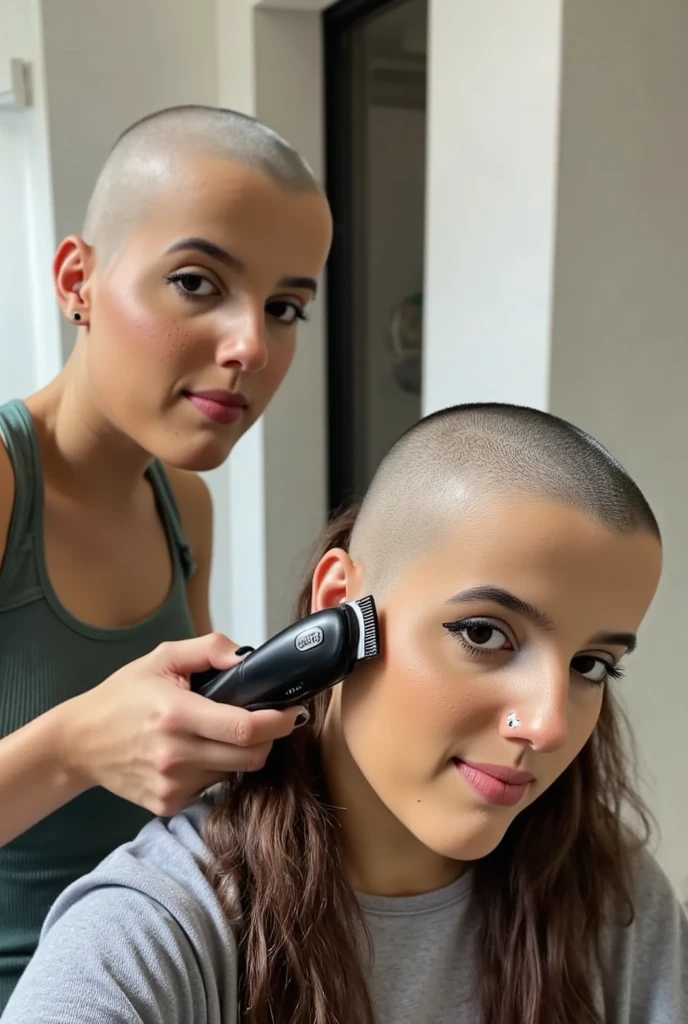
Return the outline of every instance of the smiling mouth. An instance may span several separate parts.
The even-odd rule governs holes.
[[[461,776],[472,789],[487,802],[495,806],[514,807],[523,799],[529,787],[535,780],[531,773],[519,771],[504,766],[469,763],[458,758],[453,758],[452,761]]]
[[[224,390],[210,390],[206,391],[190,391],[184,392],[184,396],[196,410],[206,418],[214,422],[227,425],[237,422],[243,415],[248,406],[248,400],[241,394]]]

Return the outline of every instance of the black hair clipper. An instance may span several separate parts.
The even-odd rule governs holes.
[[[215,701],[254,710],[288,708],[305,702],[344,679],[359,661],[376,657],[380,652],[379,623],[373,596],[367,596],[352,602],[314,613],[289,627],[244,657],[242,661],[228,670],[218,673],[215,669],[193,675],[190,681],[192,690]]]

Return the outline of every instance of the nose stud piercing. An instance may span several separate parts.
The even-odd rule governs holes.
[[[507,724],[509,728],[517,728],[521,726],[521,721],[519,717],[514,713],[510,713],[507,719]]]

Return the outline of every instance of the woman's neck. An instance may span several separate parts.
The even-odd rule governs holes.
[[[115,428],[100,411],[85,378],[78,347],[58,377],[26,401],[40,437],[45,476],[52,487],[74,499],[93,505],[102,505],[111,509],[126,506],[140,484],[151,457],[134,442]]]
[[[437,890],[453,882],[465,872],[466,865],[439,855],[422,844],[388,809],[373,790],[354,761],[345,740],[341,726],[339,698],[341,687],[333,692],[321,740],[321,748],[330,800],[337,813],[341,825],[346,868],[351,885],[358,892],[380,896],[408,896]]]

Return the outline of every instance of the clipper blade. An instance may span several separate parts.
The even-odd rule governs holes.
[[[351,607],[356,613],[359,623],[359,636],[357,654],[357,660],[364,660],[379,656],[380,649],[379,623],[374,598],[370,595],[352,602]]]

